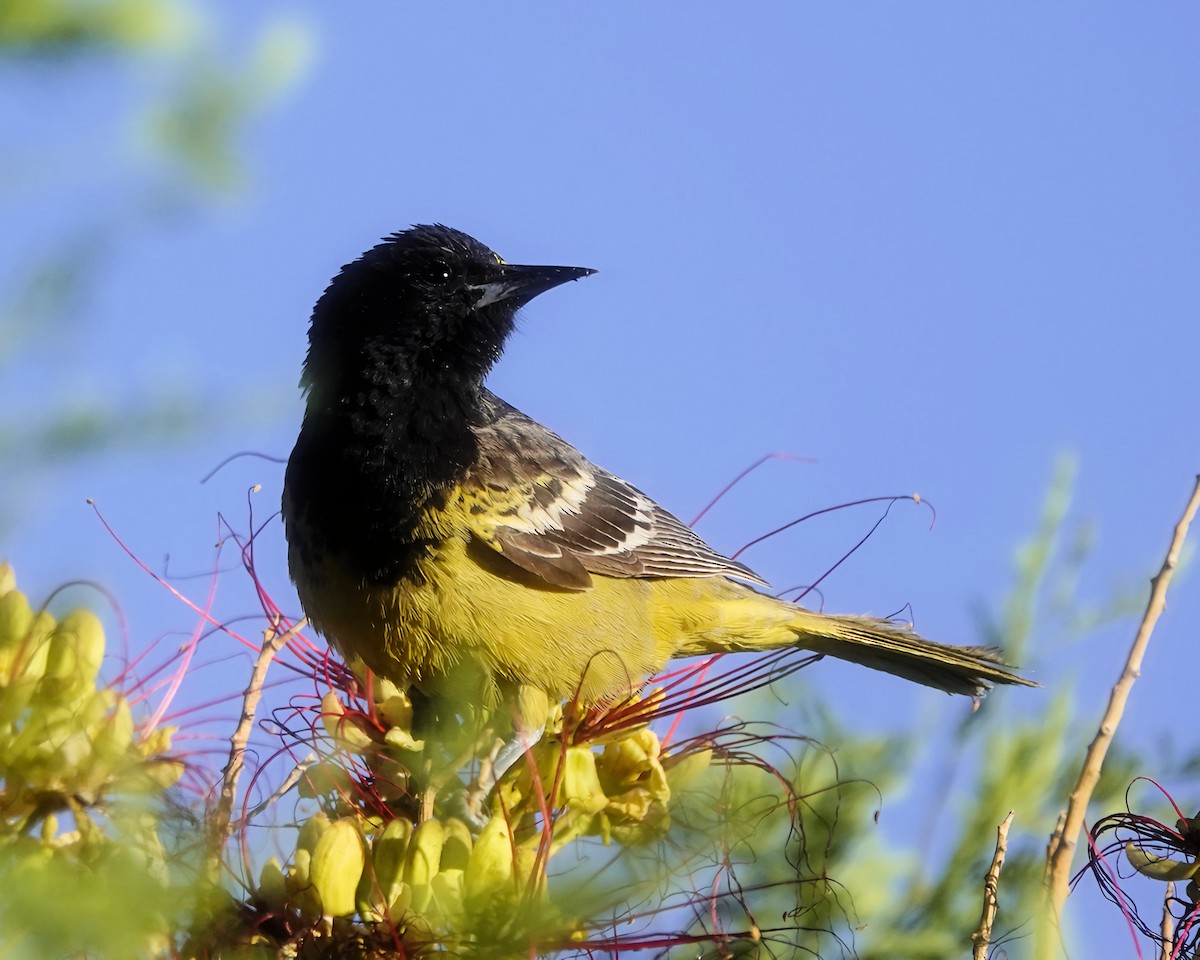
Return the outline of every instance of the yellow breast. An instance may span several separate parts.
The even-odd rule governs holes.
[[[465,504],[440,511],[423,533],[436,544],[409,577],[394,585],[373,585],[352,579],[331,557],[295,576],[300,597],[312,623],[347,657],[359,656],[377,673],[401,683],[435,686],[462,666],[477,668],[499,688],[526,685],[541,689],[557,700],[578,696],[583,703],[597,703],[637,688],[676,654],[713,649],[724,633],[744,638],[791,616],[771,610],[764,623],[760,605],[776,607],[777,603],[723,577],[665,579],[594,576],[591,590],[555,589],[509,561],[471,532]],[[752,606],[756,623],[745,622],[740,613]]]

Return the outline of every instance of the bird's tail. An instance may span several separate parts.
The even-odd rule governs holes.
[[[794,607],[794,617],[789,626],[797,636],[797,645],[812,651],[856,663],[950,693],[978,696],[995,684],[1038,685],[1017,675],[994,647],[948,645],[924,639],[902,624],[866,616],[848,615],[826,615]]]

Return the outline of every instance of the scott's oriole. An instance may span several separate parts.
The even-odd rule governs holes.
[[[952,693],[976,695],[992,684],[1030,684],[1012,672],[993,648],[931,643],[898,623],[869,617],[823,615],[761,593],[748,584],[766,585],[749,567],[719,554],[637,488],[590,462],[564,440],[491,393],[483,382],[512,332],[516,310],[544,291],[595,272],[587,268],[512,265],[469,236],[439,224],[395,233],[341,270],[314,307],[302,382],[308,406],[286,473],[283,508],[291,574],[310,622],[346,656],[357,656],[382,676],[434,693],[465,667],[484,684],[476,693],[493,704],[534,694],[595,704],[631,692],[674,657],[792,646],[848,660]]]

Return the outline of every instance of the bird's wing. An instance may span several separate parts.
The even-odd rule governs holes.
[[[636,488],[589,462],[566,441],[502,401],[490,397],[493,417],[473,428],[478,444],[478,459],[459,488],[465,517],[477,538],[552,586],[583,591],[591,586],[591,573],[612,577],[696,577],[729,576],[765,585],[764,581],[743,564],[718,554],[690,529]]]

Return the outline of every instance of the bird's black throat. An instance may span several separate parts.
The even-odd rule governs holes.
[[[417,528],[427,509],[444,507],[446,494],[462,479],[479,452],[472,425],[487,421],[489,414],[480,377],[474,370],[429,369],[396,345],[376,344],[360,351],[355,364],[311,380],[308,408],[287,472],[289,537],[300,540],[297,549],[332,557],[357,579],[374,584],[394,583],[413,575],[432,544],[420,536]],[[317,556],[301,558],[310,564]]]

